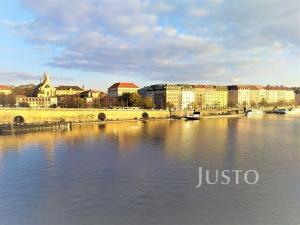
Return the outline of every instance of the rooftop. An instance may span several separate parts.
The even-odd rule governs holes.
[[[114,84],[110,87],[109,88],[109,89],[116,88],[139,88],[136,84],[128,82],[119,82]]]
[[[0,90],[9,90],[13,89],[13,87],[8,85],[0,85]]]
[[[57,90],[70,90],[71,89],[80,91],[83,90],[83,89],[77,86],[65,86],[64,85],[56,87]]]

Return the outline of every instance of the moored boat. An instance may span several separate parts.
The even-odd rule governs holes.
[[[200,120],[200,112],[195,112],[191,115],[186,115],[185,118],[187,120]]]
[[[278,109],[274,110],[274,113],[277,114],[288,114],[286,113],[290,110],[288,109]]]
[[[248,110],[247,110],[245,114],[247,117],[258,116],[263,116],[264,114],[263,110],[259,109],[250,109]]]

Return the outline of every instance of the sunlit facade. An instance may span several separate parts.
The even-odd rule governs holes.
[[[242,106],[247,107],[267,104],[288,103],[295,103],[295,93],[293,89],[281,86],[270,86],[262,87],[264,86],[246,85],[235,85],[233,86],[229,86],[229,106],[235,107],[236,106]]]
[[[12,87],[7,85],[0,85],[0,96],[1,94],[4,95],[8,95],[12,94]]]
[[[137,93],[137,92],[139,88],[136,84],[132,83],[119,82],[114,84],[110,87],[108,89],[108,96],[114,98],[116,98],[123,95],[125,93]]]
[[[197,107],[202,108],[208,109],[219,108],[224,108],[228,107],[228,88],[225,86],[205,85],[194,85],[195,97],[195,102],[197,106]]]
[[[44,97],[42,98],[55,97],[56,95],[56,88],[52,85],[49,74],[45,73],[44,72],[43,81],[38,85],[37,85],[33,92],[33,96],[36,97]]]

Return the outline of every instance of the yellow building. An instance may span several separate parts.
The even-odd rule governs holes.
[[[166,98],[165,99],[165,103],[168,104],[172,105],[176,110],[182,109],[182,89],[180,85],[172,84],[167,84],[165,87],[165,94]]]
[[[169,84],[160,84],[156,85],[153,85],[149,87],[145,94],[148,96],[152,97],[154,103],[157,108],[166,108],[171,105],[173,109],[178,110],[184,109],[190,107],[194,100],[194,93],[193,88],[191,85]]]
[[[204,85],[194,85],[195,99],[195,103],[197,106],[197,107],[201,108],[205,108],[206,104],[205,95],[206,87],[205,89]]]
[[[293,89],[281,86],[270,86],[262,87],[264,86],[245,85],[233,86],[229,86],[229,106],[234,107],[238,106],[239,107],[243,106],[245,107],[256,106],[265,104],[274,105],[280,103],[295,103],[295,94]]]
[[[166,108],[169,106],[167,105],[172,105],[172,108],[178,110],[185,109],[190,107],[194,101],[194,93],[193,86],[191,85],[169,84],[156,84],[158,85],[153,85],[140,89],[139,92],[142,97],[151,97],[157,109],[158,108]]]
[[[12,87],[7,85],[0,85],[0,95],[3,94],[4,95],[8,95],[12,94]]]
[[[50,78],[48,74],[46,73],[44,73],[43,80],[39,85],[37,85],[33,92],[33,96],[38,97],[44,97],[42,98],[49,97],[55,97],[56,95],[56,91],[55,87],[52,86]]]
[[[252,103],[253,94],[251,94],[254,89],[255,91],[255,87],[250,85],[234,85],[228,87],[229,91],[229,106],[234,107],[239,107],[243,106],[246,107],[250,107]]]
[[[282,86],[267,86],[266,89],[266,93],[267,97],[266,100],[268,104],[274,104],[282,102],[283,103],[294,103],[296,99],[294,90],[293,89]]]
[[[284,87],[283,88],[282,86],[278,88],[278,96],[279,102],[294,103],[296,98],[294,90],[290,88]]]
[[[121,96],[125,93],[137,93],[137,92],[139,88],[136,84],[132,83],[128,83],[120,82],[114,84],[110,87],[108,89],[108,96],[114,98]]]
[[[227,108],[228,106],[228,100],[229,96],[228,87],[226,86],[216,86],[216,91],[215,106],[217,106],[217,108]]]
[[[251,91],[250,94],[250,106],[257,106],[263,104],[263,102],[267,103],[267,93],[265,87],[261,86],[249,86]]]
[[[16,99],[16,104],[18,107],[22,107],[39,108],[45,108],[56,107],[57,105],[57,98],[55,97],[31,97],[21,96],[17,96]]]
[[[41,108],[48,108],[57,106],[56,89],[56,88],[52,86],[50,78],[48,74],[44,73],[42,82],[34,88],[33,92],[31,97],[25,96],[17,96],[16,99],[16,105],[20,107]]]
[[[78,95],[82,93],[84,90],[84,89],[77,86],[59,86],[57,87],[56,88],[56,96],[74,95]]]
[[[295,97],[297,106],[298,105],[300,105],[300,92],[296,92]]]
[[[228,88],[225,86],[204,85],[203,85],[196,85],[194,86],[195,96],[195,101],[196,105],[200,108],[210,109],[215,108],[227,108],[228,106]]]
[[[175,84],[159,84],[143,88],[139,91],[143,97],[148,96],[152,98],[157,108],[166,108],[167,104],[173,105],[174,110],[191,109],[196,106],[196,108],[224,108],[228,107],[228,88],[225,86],[201,85]]]

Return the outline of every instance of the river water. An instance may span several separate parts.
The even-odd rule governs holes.
[[[300,225],[300,117],[267,116],[263,118],[215,119],[199,121],[181,121],[157,120],[144,123],[137,121],[87,125],[76,125],[70,132],[47,132],[9,136],[0,136],[0,225],[7,225],[203,225]],[[251,185],[244,182],[212,185],[205,183],[199,188],[195,188],[199,179],[198,167],[211,171],[227,169],[232,170],[257,170],[260,179],[257,184]]]

